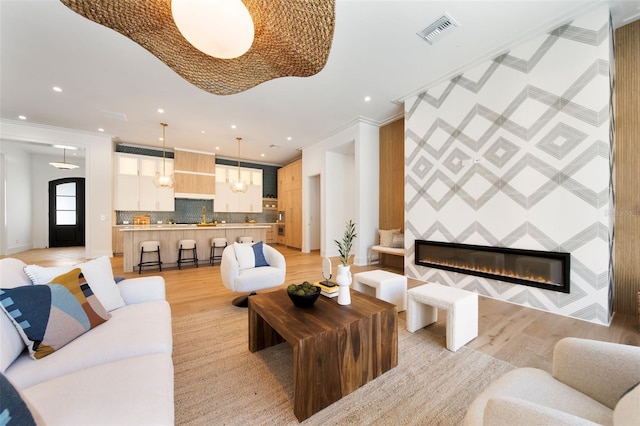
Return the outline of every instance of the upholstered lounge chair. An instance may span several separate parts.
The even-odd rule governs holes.
[[[251,293],[235,298],[232,302],[234,306],[244,307],[248,306],[248,296],[253,294],[257,291],[278,286],[284,283],[286,271],[286,264],[284,256],[271,246],[259,242],[253,245],[235,243],[227,246],[222,253],[221,265],[220,269],[222,281],[225,287],[232,291],[240,293]],[[268,266],[251,266],[251,259],[247,259],[247,250],[262,246],[262,253]],[[258,264],[262,263],[257,255]]]

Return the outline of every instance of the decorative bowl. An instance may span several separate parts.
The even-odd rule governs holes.
[[[315,293],[307,294],[303,295],[299,295],[292,293],[286,292],[296,307],[304,308],[312,306],[318,298],[320,294],[320,288],[316,286],[312,286],[316,289]]]

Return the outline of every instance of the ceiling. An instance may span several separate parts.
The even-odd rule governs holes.
[[[301,148],[319,141],[359,119],[380,125],[402,116],[404,98],[448,78],[483,60],[496,56],[523,41],[552,29],[602,4],[610,7],[615,28],[640,18],[640,1],[398,1],[364,1],[336,0],[336,24],[333,45],[326,67],[313,77],[286,77],[266,82],[239,94],[224,96],[212,95],[190,84],[137,44],[114,31],[83,18],[56,0],[0,0],[0,118],[17,121],[22,114],[27,122],[92,132],[101,128],[116,141],[137,145],[161,147],[161,121],[168,123],[166,134],[167,148],[183,148],[217,153],[220,157],[237,158],[236,137],[242,137],[241,156],[243,160],[280,165],[299,157]],[[415,34],[446,13],[461,25],[432,46]],[[59,93],[51,89],[58,85],[63,91]]]

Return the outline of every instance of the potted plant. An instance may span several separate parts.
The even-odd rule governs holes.
[[[339,257],[341,264],[338,265],[338,273],[336,279],[337,284],[339,285],[338,304],[343,305],[349,305],[351,301],[349,287],[352,281],[349,263],[353,241],[357,236],[355,229],[355,225],[351,219],[346,224],[346,226],[342,241],[334,240],[338,248],[339,253]]]

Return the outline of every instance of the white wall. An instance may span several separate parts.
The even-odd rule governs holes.
[[[31,220],[32,208],[31,185],[31,165],[29,153],[5,143],[0,139],[0,150],[4,156],[3,172],[0,178],[7,179],[1,183],[5,189],[4,210],[5,222],[0,225],[0,229],[3,241],[2,247],[5,251],[1,254],[11,254],[30,249],[32,245],[32,233]]]
[[[346,222],[351,219],[355,222],[358,235],[354,245],[354,263],[358,265],[366,263],[368,247],[374,244],[378,221],[379,137],[378,126],[361,119],[320,141],[303,149],[303,182],[308,182],[308,177],[320,174],[321,226],[321,234],[320,251],[322,256],[339,256],[334,240],[342,238]],[[310,206],[308,185],[303,185],[303,224],[309,224],[309,212]],[[303,252],[309,252],[309,227],[303,226]]]
[[[86,198],[86,227],[85,234],[86,256],[91,258],[103,255],[112,256],[112,174],[113,150],[111,137],[106,135],[5,120],[0,120],[0,141],[26,142],[77,146],[85,150],[86,179],[85,184]],[[15,170],[6,158],[8,164],[6,169],[7,199],[6,211],[7,215],[6,223],[0,225],[2,234],[7,235],[20,225],[26,216],[29,223],[28,229],[20,229],[14,239],[25,242],[27,249],[32,245],[31,222],[33,215],[33,207],[31,203],[31,173],[25,178],[23,170]],[[13,207],[10,196],[15,195],[15,185],[22,185],[20,179],[27,179],[27,185],[22,187],[22,196],[30,198],[28,203],[17,204]],[[24,168],[30,168],[30,160],[23,159]],[[11,193],[8,187],[12,187]]]

